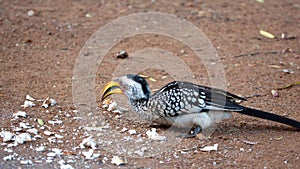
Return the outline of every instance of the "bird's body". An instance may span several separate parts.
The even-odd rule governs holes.
[[[199,132],[206,129],[220,121],[231,117],[231,111],[274,121],[300,128],[300,122],[285,117],[262,111],[245,107],[236,103],[236,100],[245,100],[245,99],[230,93],[222,90],[194,84],[187,82],[174,81],[168,84],[152,95],[151,96],[149,87],[145,79],[138,75],[128,75],[118,79],[117,82],[111,83],[105,87],[102,99],[106,98],[109,95],[115,93],[124,93],[128,98],[136,113],[142,118],[146,120],[160,124],[169,125],[173,125],[182,128],[195,128],[195,132],[191,132],[193,137]]]
[[[215,107],[211,105],[207,105],[207,100],[211,100],[212,98],[206,96],[207,92],[212,90],[212,88],[208,88],[203,86],[195,85],[191,83],[175,81],[170,83],[160,90],[154,94],[148,99],[138,100],[139,101],[131,100],[129,101],[138,115],[144,119],[150,121],[160,124],[169,125],[173,125],[180,128],[189,127],[195,125],[201,125],[203,129],[207,128],[217,121],[224,120],[222,119],[230,118],[231,114],[230,112],[224,112],[225,108],[225,102],[220,101],[219,107]],[[226,111],[233,111],[241,110],[241,106],[232,104],[230,108],[227,104]],[[220,93],[214,97],[219,97],[218,99],[225,100],[225,95],[221,99]],[[241,99],[241,97],[235,96],[236,99]],[[210,113],[208,109],[212,111]]]

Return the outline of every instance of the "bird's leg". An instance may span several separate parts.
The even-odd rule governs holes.
[[[201,126],[197,126],[192,132],[191,130],[191,135],[195,136],[194,137],[202,131],[202,127]]]
[[[190,134],[182,134],[178,137],[189,138],[193,138],[197,136],[197,134],[198,134],[202,131],[202,127],[201,126],[197,126],[194,130],[192,130]]]

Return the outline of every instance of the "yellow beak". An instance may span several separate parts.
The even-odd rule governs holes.
[[[101,101],[102,101],[110,95],[115,94],[123,94],[123,91],[121,89],[120,83],[113,81],[105,85],[104,89],[103,89]]]

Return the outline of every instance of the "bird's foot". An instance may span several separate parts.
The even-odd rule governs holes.
[[[178,136],[178,137],[185,138],[193,138],[197,136],[202,130],[202,127],[201,126],[197,126],[194,130],[192,130],[190,134],[187,134],[183,133]]]

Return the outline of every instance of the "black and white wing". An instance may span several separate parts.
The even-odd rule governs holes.
[[[245,99],[230,93],[222,90],[204,86],[197,85],[187,82],[174,81],[168,84],[157,92],[151,97],[151,103],[150,107],[154,108],[162,116],[168,117],[173,116],[177,116],[186,114],[191,113],[197,113],[211,111],[241,111],[245,108],[235,103],[235,100],[245,100]]]

